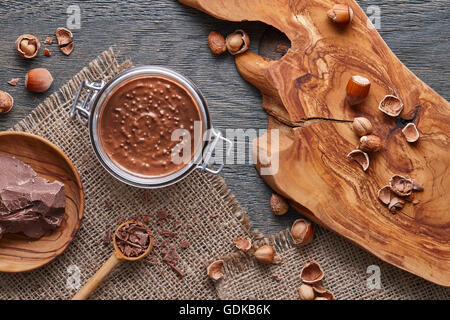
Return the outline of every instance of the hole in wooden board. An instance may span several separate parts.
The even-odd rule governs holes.
[[[291,43],[287,36],[282,32],[275,28],[271,26],[267,26],[260,39],[259,43],[258,52],[260,56],[274,60],[278,60],[284,56],[291,47]]]

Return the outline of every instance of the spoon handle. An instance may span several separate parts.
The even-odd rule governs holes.
[[[90,295],[108,276],[114,269],[114,268],[120,264],[123,260],[117,257],[114,252],[112,255],[104,264],[88,281],[72,298],[72,300],[86,300]]]

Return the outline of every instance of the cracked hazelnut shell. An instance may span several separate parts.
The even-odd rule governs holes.
[[[242,53],[248,50],[250,44],[250,40],[248,34],[244,31],[240,29],[227,36],[226,41],[226,47],[227,49],[230,54],[235,55]]]
[[[361,150],[358,149],[351,151],[347,156],[348,159],[355,161],[360,164],[363,170],[364,171],[365,171],[369,168],[370,162],[370,160],[368,154]]]
[[[313,284],[318,282],[322,280],[324,276],[324,273],[322,269],[318,263],[313,261],[310,261],[304,265],[301,271],[301,275],[300,275],[303,282],[309,284]]]
[[[207,267],[207,273],[210,278],[215,281],[216,281],[223,277],[224,275],[222,270],[224,265],[224,261],[222,260],[218,260],[213,262]]]
[[[314,233],[314,228],[312,224],[308,221],[303,219],[299,219],[295,220],[291,228],[291,235],[296,245],[304,245],[309,243],[312,241]]]
[[[405,137],[407,141],[407,142],[412,143],[416,142],[419,139],[420,135],[420,134],[415,124],[413,123],[408,123],[402,130],[402,132]]]
[[[53,78],[48,70],[44,68],[37,68],[31,70],[26,74],[25,81],[25,86],[29,91],[41,93],[49,89],[53,81]]]
[[[397,97],[393,95],[386,95],[379,104],[379,110],[388,115],[392,117],[397,117],[402,112],[403,108],[403,102]]]
[[[241,250],[246,251],[250,249],[252,245],[251,239],[248,237],[244,237],[240,238],[235,238],[234,241],[236,247]]]
[[[14,103],[14,100],[12,96],[8,93],[4,91],[0,90],[0,114],[5,114],[9,112],[12,108]]]
[[[378,198],[383,204],[387,206],[390,204],[392,196],[392,192],[391,189],[389,185],[387,185],[378,190]]]
[[[413,182],[411,179],[404,177],[400,175],[393,175],[389,181],[389,185],[392,191],[396,194],[403,197],[409,196],[412,193],[413,189]]]
[[[271,196],[270,200],[270,204],[272,212],[276,215],[279,216],[283,215],[287,213],[289,209],[289,205],[285,199],[279,195],[275,193],[274,192]]]
[[[60,48],[61,52],[67,56],[69,56],[72,52],[74,48],[74,44],[73,42],[65,46]]]
[[[59,46],[63,46],[67,45],[73,41],[73,35],[71,31],[65,28],[57,28],[56,32],[56,36],[57,40]]]
[[[31,59],[37,56],[39,52],[40,46],[40,42],[38,38],[33,35],[27,34],[26,34],[19,36],[15,43],[16,50],[18,54],[22,57],[27,59]]]

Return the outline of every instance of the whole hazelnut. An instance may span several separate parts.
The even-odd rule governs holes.
[[[291,230],[291,235],[296,245],[303,245],[307,244],[311,242],[313,238],[314,230],[313,226],[310,222],[303,219],[297,219],[293,224]]]
[[[285,199],[277,194],[273,193],[270,199],[270,203],[271,209],[274,214],[279,216],[283,215],[287,213],[289,209],[289,206]]]
[[[225,38],[219,33],[214,31],[209,34],[208,39],[208,44],[210,49],[213,54],[218,55],[223,54],[226,50],[226,45]]]
[[[346,89],[346,98],[350,106],[353,106],[362,103],[367,97],[370,90],[371,83],[368,79],[362,76],[356,75],[350,78],[347,84]]]
[[[231,34],[227,36],[226,41],[226,47],[230,54],[235,55],[242,53],[248,50],[250,44],[250,40],[248,35],[242,30],[237,30]]]
[[[49,89],[53,81],[53,78],[48,70],[44,68],[38,68],[30,70],[26,75],[25,80],[25,86],[29,91],[36,92],[40,92],[38,93],[44,92]]]
[[[327,12],[327,16],[337,25],[340,26],[344,26],[352,22],[353,14],[354,14],[352,8],[345,4],[335,4],[332,9],[331,9]]]
[[[372,133],[373,128],[371,122],[366,118],[362,117],[358,117],[354,119],[353,124],[352,122],[353,129],[355,132],[359,137],[367,135],[371,133]]]
[[[314,300],[315,296],[314,290],[312,286],[306,284],[302,284],[299,288],[299,295],[301,300]]]
[[[8,93],[0,90],[0,114],[4,114],[9,112],[12,109],[14,101],[11,95]]]
[[[360,138],[360,142],[359,149],[365,152],[376,152],[382,149],[383,148],[383,144],[381,140],[378,136],[374,135],[365,135],[367,136],[363,136]]]
[[[19,36],[15,43],[17,53],[22,57],[27,59],[31,59],[37,56],[40,48],[40,42],[38,38],[33,35],[25,34],[20,36]]]
[[[257,261],[263,264],[270,264],[274,262],[275,255],[275,251],[273,247],[269,245],[263,245],[255,251],[254,255]]]

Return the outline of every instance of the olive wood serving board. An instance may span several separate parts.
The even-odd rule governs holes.
[[[236,21],[260,21],[277,28],[291,40],[291,48],[279,61],[271,60],[249,51],[235,57],[236,66],[241,75],[260,90],[263,98],[263,107],[268,115],[268,133],[252,142],[257,162],[256,166],[260,174],[265,163],[279,159],[279,169],[261,177],[277,192],[287,198],[295,209],[314,221],[338,233],[385,261],[440,285],[450,287],[450,104],[408,70],[387,46],[356,2],[352,0],[339,0],[351,6],[354,12],[353,22],[345,28],[336,27],[327,17],[327,12],[335,3],[327,0],[179,0],[183,3],[223,20]],[[377,198],[377,190],[387,184],[394,173],[417,179],[426,190],[415,194],[418,204],[407,203],[402,211],[392,214]],[[374,127],[374,133],[384,140],[384,149],[370,156],[370,167],[365,173],[358,164],[347,159],[346,155],[358,145],[358,138],[354,133],[349,122],[358,116],[368,117]],[[368,99],[358,107],[349,107],[345,101],[345,86],[352,75],[366,76],[372,83]],[[404,102],[404,110],[398,118],[391,118],[378,110],[378,104],[387,94],[394,94]],[[422,135],[418,142],[409,145],[400,130],[413,120]],[[270,135],[272,129],[279,129],[279,151],[270,153],[271,147]]]
[[[20,132],[0,132],[0,153],[5,155],[12,156],[31,166],[39,176],[51,181],[57,180],[64,183],[66,196],[66,213],[60,227],[38,239],[31,239],[21,234],[6,234],[0,241],[0,272],[21,272],[33,270],[47,264],[63,252],[74,238],[80,226],[84,209],[84,194],[82,184],[78,173],[69,158],[58,148],[47,140],[31,134]]]

